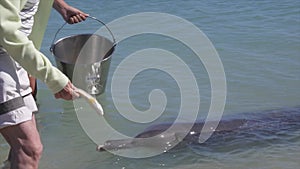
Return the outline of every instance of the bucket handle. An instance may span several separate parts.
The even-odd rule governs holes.
[[[116,46],[116,41],[114,36],[112,32],[107,26],[105,23],[95,17],[91,16],[89,16],[87,17],[95,20],[102,24],[107,29],[109,33],[112,37],[113,42],[113,46]],[[57,31],[55,34],[51,44],[50,50],[51,54],[52,52],[53,54],[54,42],[58,34],[63,28],[67,23],[66,21]]]

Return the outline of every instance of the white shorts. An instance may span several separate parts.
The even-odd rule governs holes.
[[[27,72],[16,62],[8,55],[4,49],[0,45],[0,105],[2,108],[0,107],[0,113],[1,111],[0,120],[0,129],[4,127],[18,124],[32,119],[32,113],[38,110],[34,99],[31,94],[32,90],[30,87],[30,85]],[[17,107],[12,110],[7,105],[11,105],[6,103],[16,98],[20,98],[22,102],[21,106],[16,105],[13,101],[13,107]],[[4,104],[6,104],[6,108],[3,108]],[[9,110],[6,112],[2,110]]]

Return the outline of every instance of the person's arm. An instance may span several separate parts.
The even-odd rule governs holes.
[[[61,14],[65,21],[66,21],[70,24],[77,23],[82,21],[85,20],[88,15],[89,14],[84,13],[81,11],[71,6],[70,6],[62,0],[54,0],[53,4],[52,6]],[[30,76],[30,85],[33,91],[32,93],[34,97],[36,97],[37,91],[37,86],[36,88],[37,83],[34,77]],[[55,94],[56,99],[57,98],[61,98],[61,97],[66,94],[57,93],[59,94]]]
[[[64,19],[64,20],[70,24],[77,23],[82,21],[86,19],[87,16],[88,18],[88,14],[85,13],[69,5],[63,0],[54,0],[53,7],[55,9],[59,12]]]
[[[21,28],[21,23],[19,15],[20,8],[22,8],[21,4],[23,1],[0,0],[0,45],[9,53],[12,58],[16,61],[30,74],[46,83],[53,93],[67,93],[68,96],[61,96],[56,98],[64,98],[69,99],[69,96],[74,93],[69,90],[70,85],[69,79],[61,72],[51,64],[47,57],[46,57],[34,47],[33,43],[28,39],[26,35],[19,31],[20,26]]]

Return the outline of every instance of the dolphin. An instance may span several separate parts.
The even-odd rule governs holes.
[[[235,138],[239,138],[256,137],[269,138],[267,137],[275,136],[283,130],[287,132],[300,131],[300,105],[299,107],[287,108],[270,110],[258,112],[244,113],[236,114],[229,116],[223,117],[220,122],[214,121],[205,122],[209,125],[218,123],[217,128],[211,128],[207,131],[202,131],[205,121],[206,120],[201,120],[194,123],[166,123],[158,124],[148,127],[142,132],[138,134],[133,138],[113,140],[107,140],[104,144],[97,147],[97,151],[105,151],[107,150],[114,151],[122,149],[127,149],[137,147],[145,147],[164,148],[171,144],[177,144],[181,143],[190,144],[199,144],[199,137],[201,132],[214,132],[206,142],[200,145],[207,145],[212,143],[221,139],[224,140],[224,136],[228,138],[227,140],[234,140]],[[171,125],[173,129],[170,129]]]

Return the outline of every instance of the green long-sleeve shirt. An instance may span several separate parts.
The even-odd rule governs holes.
[[[0,0],[0,45],[9,53],[12,58],[16,61],[30,74],[46,83],[53,93],[56,93],[61,90],[65,87],[69,80],[65,75],[52,65],[48,58],[36,49],[32,41],[28,39],[26,35],[19,31],[21,25],[21,21],[19,15],[20,10],[22,9],[26,2],[26,0]],[[51,6],[48,7],[51,8]]]

